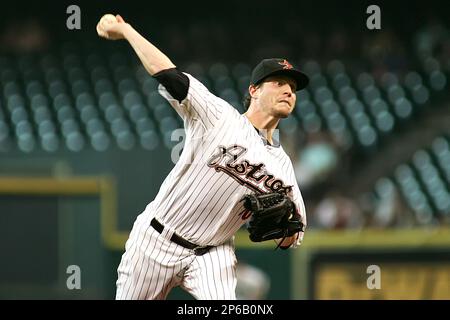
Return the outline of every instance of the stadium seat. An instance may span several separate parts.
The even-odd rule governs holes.
[[[109,147],[111,143],[109,136],[103,131],[96,131],[89,137],[91,138],[90,142],[93,149],[97,151],[106,151]]]

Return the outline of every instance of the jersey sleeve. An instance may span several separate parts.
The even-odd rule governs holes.
[[[293,199],[292,199],[296,207],[298,214],[300,214],[302,223],[303,223],[305,230],[307,225],[306,212],[304,202],[301,193],[297,184],[296,182],[293,188]],[[302,243],[304,235],[304,231],[299,231],[297,239],[295,243],[294,241],[293,247],[295,248],[299,246]]]
[[[235,109],[225,101],[211,93],[202,83],[190,74],[184,73],[189,79],[189,88],[186,98],[180,102],[171,96],[170,94],[161,83],[158,87],[158,91],[170,104],[176,111],[186,124],[190,124],[198,120],[207,130],[213,128],[218,121],[228,112]]]
[[[304,232],[306,230],[307,224],[306,210],[302,195],[298,185],[294,170],[291,161],[288,170],[290,170],[289,177],[290,184],[292,184],[292,190],[291,199],[294,203],[296,207],[297,213],[301,216],[301,220],[304,226],[304,231],[299,232],[296,240],[291,247],[294,248],[298,247],[302,243],[304,236]]]

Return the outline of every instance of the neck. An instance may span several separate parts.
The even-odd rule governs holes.
[[[274,130],[275,130],[278,124],[280,119],[275,117],[264,114],[253,109],[249,108],[249,110],[244,114],[249,120],[253,126],[262,132],[263,136],[272,144],[273,142],[272,138]]]

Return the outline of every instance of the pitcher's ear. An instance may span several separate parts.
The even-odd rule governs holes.
[[[262,86],[260,85],[255,85],[251,84],[248,89],[249,95],[252,97],[254,97],[255,92]]]

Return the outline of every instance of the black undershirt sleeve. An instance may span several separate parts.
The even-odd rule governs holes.
[[[170,95],[181,103],[187,96],[189,87],[189,78],[183,73],[176,68],[172,68],[170,69],[166,69],[159,72],[153,75],[153,76],[159,83],[163,85],[170,94]]]

